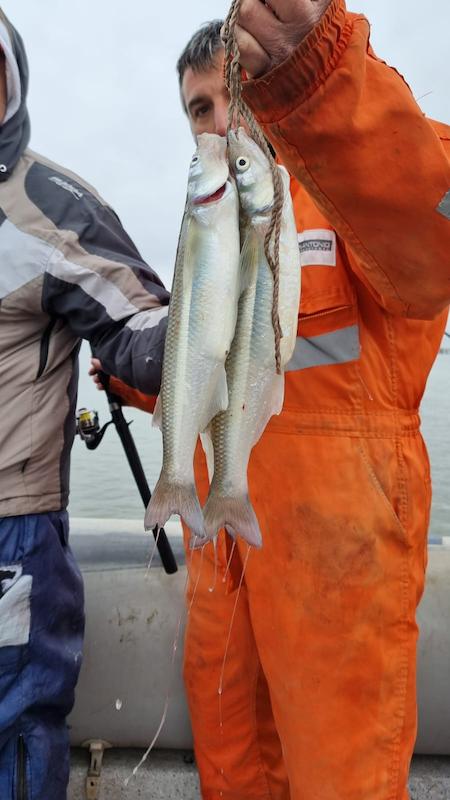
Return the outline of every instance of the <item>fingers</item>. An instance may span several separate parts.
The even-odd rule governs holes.
[[[268,71],[271,67],[271,60],[269,55],[252,35],[239,25],[236,25],[235,32],[236,39],[240,54],[240,64],[246,71],[249,77],[257,77]]]
[[[95,358],[91,358],[91,366],[88,371],[88,374],[93,377],[93,381],[98,391],[104,391],[104,387],[98,374],[98,372],[102,370],[102,366],[100,360]]]
[[[277,18],[282,22],[290,22],[296,16],[298,7],[301,4],[296,0],[272,0],[268,0],[266,4]],[[310,5],[310,0],[302,1],[303,5]]]
[[[330,0],[268,0],[267,5],[281,22],[287,23],[294,22],[301,26],[311,19],[315,19],[322,14],[324,9],[329,5]]]
[[[265,5],[274,15],[278,20],[282,21],[286,21],[287,17],[286,17],[282,7],[282,3],[277,3],[276,0],[261,0]]]
[[[316,25],[328,7],[331,0],[266,0],[242,0],[236,31],[237,39],[241,54],[240,63],[252,77],[257,77],[272,69],[290,56],[300,43]]]
[[[271,53],[274,40],[279,38],[283,26],[268,6],[264,5],[260,0],[242,0],[238,21],[239,27],[247,32],[258,44],[267,53]]]
[[[258,38],[261,29],[275,18],[272,12],[259,0],[242,0],[239,15],[239,23],[235,28],[235,34],[240,53],[240,64],[246,71],[249,77],[256,77],[269,69],[271,65],[271,60]],[[221,33],[223,39],[223,26]]]
[[[263,31],[265,27],[279,21],[277,13],[275,11],[273,2],[263,2],[263,0],[241,0],[239,15],[239,22],[249,26],[254,29],[254,33],[257,35]]]
[[[92,356],[91,361],[91,368],[95,371],[100,371],[102,370],[102,366],[100,360]],[[90,372],[89,374],[94,374]]]
[[[104,391],[105,389],[100,379],[99,379],[98,376],[94,377],[94,383],[96,387],[96,389],[100,391]]]
[[[270,5],[265,5],[259,0],[243,0],[236,30],[236,36],[241,55],[240,63],[253,78],[264,74],[289,56],[292,50],[290,24],[283,23],[276,15],[276,9],[271,10],[274,3],[270,0]]]

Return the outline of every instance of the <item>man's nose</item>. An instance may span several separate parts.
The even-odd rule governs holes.
[[[226,136],[227,124],[228,105],[225,101],[220,103],[216,104],[215,109],[214,119],[215,127],[215,132],[217,135]]]

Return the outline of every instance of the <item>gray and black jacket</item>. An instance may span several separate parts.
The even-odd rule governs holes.
[[[154,394],[159,390],[169,295],[157,275],[146,265],[115,214],[91,187],[68,171],[27,149],[30,129],[25,100],[28,74],[25,52],[19,35],[0,11],[0,42],[7,60],[8,108],[0,133],[0,517],[58,510],[67,505],[70,451],[74,438],[79,345],[82,338],[88,339],[106,371],[145,393]]]

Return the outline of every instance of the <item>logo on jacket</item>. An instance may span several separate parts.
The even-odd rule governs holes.
[[[332,252],[332,242],[318,239],[314,240],[310,240],[299,241],[299,247],[300,253],[304,253],[308,251],[317,251]]]
[[[336,266],[336,233],[330,229],[310,229],[298,233],[298,239],[300,259],[301,266],[312,266],[316,265],[329,266]]]
[[[83,193],[78,189],[70,183],[62,179],[57,176],[51,176],[48,180],[54,183],[63,189],[69,192],[78,200],[79,200],[83,197]]]

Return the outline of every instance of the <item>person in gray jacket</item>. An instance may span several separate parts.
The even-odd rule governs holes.
[[[68,543],[69,458],[75,432],[75,414],[80,340],[87,339],[106,371],[146,394],[156,394],[159,389],[169,296],[158,276],[146,265],[112,209],[80,178],[28,149],[30,127],[26,104],[28,73],[26,57],[21,38],[0,9],[0,248],[0,540],[0,799],[5,800],[64,800],[69,774],[69,746],[65,719],[72,706],[81,660],[84,621],[82,580]]]

